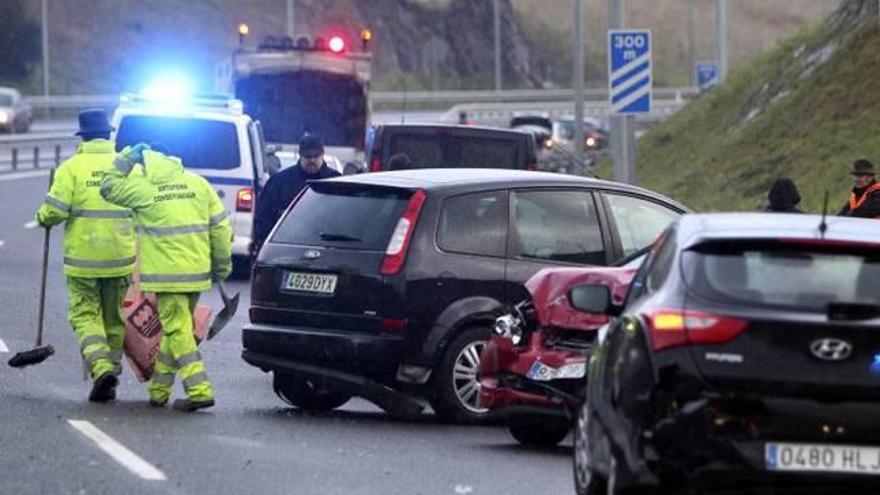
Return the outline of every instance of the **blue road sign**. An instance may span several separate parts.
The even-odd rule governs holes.
[[[610,113],[615,114],[633,114],[650,113],[652,105],[652,87],[651,32],[647,30],[610,30],[608,41],[608,65],[609,97]]]
[[[701,61],[696,63],[695,70],[697,86],[702,89],[706,89],[716,84],[718,77],[718,63],[714,61]]]

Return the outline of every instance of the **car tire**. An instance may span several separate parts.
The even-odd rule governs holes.
[[[488,325],[467,328],[459,334],[449,343],[432,379],[432,391],[430,402],[437,415],[447,421],[458,423],[480,423],[488,420],[489,410],[481,406],[479,402],[480,385],[478,380],[479,362],[479,354],[488,341],[491,333]]]
[[[607,493],[607,486],[606,482],[599,473],[589,467],[591,440],[589,436],[589,420],[587,407],[584,403],[579,409],[574,431],[573,464],[575,487],[577,495],[601,495]]]
[[[526,446],[547,448],[557,445],[567,436],[571,429],[571,425],[568,419],[535,415],[514,415],[509,418],[507,424],[510,433],[519,443]]]
[[[322,413],[331,411],[343,405],[350,400],[351,395],[339,391],[318,389],[313,383],[301,377],[279,373],[275,372],[273,378],[273,388],[277,396],[286,403],[309,412]]]

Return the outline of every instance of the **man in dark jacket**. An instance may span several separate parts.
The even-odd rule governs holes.
[[[865,159],[859,159],[854,162],[851,174],[854,179],[854,184],[848,201],[843,207],[838,214],[842,216],[849,216],[863,218],[873,218],[880,219],[880,183],[877,183],[875,174],[874,165],[869,161]]]
[[[768,199],[769,203],[765,210],[769,212],[798,213],[804,213],[797,206],[801,199],[799,192],[794,182],[789,177],[779,177],[773,183],[768,193]]]
[[[300,158],[295,166],[282,171],[272,176],[257,197],[253,230],[253,252],[257,253],[274,226],[290,203],[306,185],[307,181],[322,179],[339,176],[340,173],[328,167],[323,159],[324,149],[322,143],[316,136],[306,134],[301,140],[299,146],[299,152]]]

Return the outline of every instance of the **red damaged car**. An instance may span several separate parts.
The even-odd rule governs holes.
[[[525,283],[531,298],[517,304],[510,313],[496,319],[494,333],[480,355],[480,403],[504,419],[513,437],[522,444],[537,446],[554,446],[564,439],[573,425],[573,419],[584,397],[587,363],[599,328],[609,321],[606,316],[578,310],[579,286],[600,283],[613,287],[614,302],[622,303],[631,280],[643,256],[639,256],[620,267],[559,268],[542,269]]]

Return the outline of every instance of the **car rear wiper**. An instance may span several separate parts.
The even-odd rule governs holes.
[[[363,239],[342,234],[329,233],[321,232],[318,236],[323,240],[329,241],[350,242],[361,242]]]
[[[829,320],[865,320],[880,317],[880,305],[865,303],[831,302],[827,306],[827,313]]]

